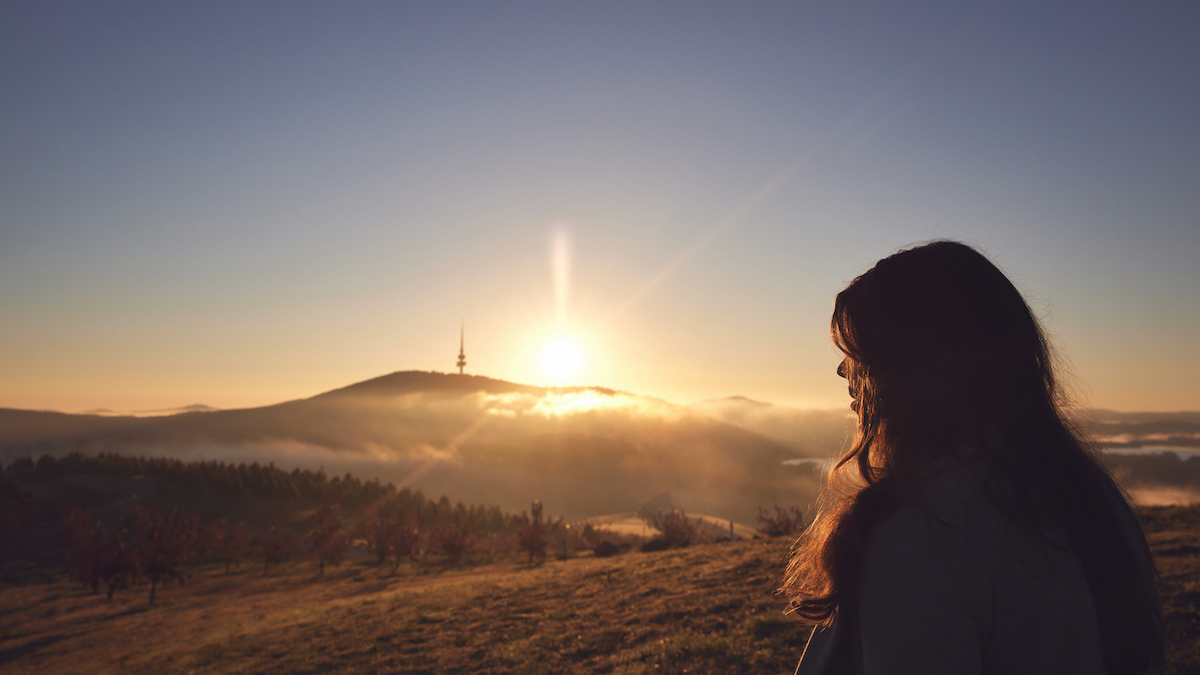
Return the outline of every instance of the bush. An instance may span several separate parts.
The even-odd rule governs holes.
[[[657,537],[642,544],[640,548],[641,552],[655,552],[667,550],[672,547],[665,539]]]
[[[592,550],[595,557],[610,557],[615,555],[621,550],[617,544],[607,541],[603,541],[594,546]]]
[[[661,538],[666,544],[667,549],[674,547],[681,548],[686,547],[698,540],[700,535],[695,523],[689,520],[682,509],[673,509],[666,512],[660,512],[651,521],[651,525],[660,531],[660,535],[656,539]]]
[[[759,506],[758,520],[761,529],[770,537],[786,536],[798,534],[807,527],[807,520],[803,511],[793,504],[789,509],[782,509],[776,504],[774,508],[775,513],[773,514]]]

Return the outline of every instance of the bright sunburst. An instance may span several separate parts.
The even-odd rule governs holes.
[[[560,382],[570,379],[577,374],[582,363],[582,352],[576,344],[564,338],[559,338],[547,345],[542,354],[541,365],[546,375],[555,380]]]

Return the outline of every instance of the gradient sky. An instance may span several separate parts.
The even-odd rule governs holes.
[[[1009,274],[1050,329],[1083,403],[1124,410],[1200,409],[1200,6],[1195,2],[628,2],[577,3],[9,2],[0,5],[0,406],[75,411],[93,408],[143,410],[197,403],[237,408],[299,398],[398,369],[452,370],[464,318],[469,372],[534,384],[552,384],[538,365],[542,347],[562,331],[582,346],[585,366],[575,380],[684,402],[736,394],[802,406],[836,407],[848,402],[827,332],[833,296],[852,278],[898,247],[941,236],[977,244]],[[559,315],[551,256],[557,236],[568,243],[565,314]]]

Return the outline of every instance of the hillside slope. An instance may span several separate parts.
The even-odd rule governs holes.
[[[530,568],[511,558],[468,569],[405,566],[397,576],[364,563],[345,565],[318,581],[311,563],[293,565],[269,576],[247,569],[227,576],[214,568],[202,569],[188,585],[167,587],[155,607],[149,607],[142,592],[121,593],[109,603],[69,582],[0,589],[0,664],[7,673],[316,673],[665,673],[792,673],[803,648],[809,629],[782,614],[784,602],[772,593],[782,576],[788,542],[783,539],[715,544],[652,554],[628,553],[605,559],[581,557]],[[1200,510],[1192,506],[1141,510],[1164,592],[1170,673],[1200,674],[1200,617],[1195,600],[1195,580],[1200,573]]]

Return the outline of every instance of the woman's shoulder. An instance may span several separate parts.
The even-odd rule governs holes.
[[[864,571],[878,574],[882,568],[887,568],[886,576],[939,585],[971,584],[975,578],[987,575],[989,541],[997,533],[998,512],[988,503],[977,473],[967,466],[959,465],[944,469],[924,481],[920,492],[908,503],[897,508],[870,529],[866,538],[863,563]]]
[[[1004,518],[988,498],[986,486],[994,470],[989,460],[978,459],[969,461],[949,461],[934,466],[920,482],[916,491],[906,503],[901,505],[873,528],[872,533],[878,532],[885,537],[890,530],[899,530],[908,535],[920,534],[930,530],[967,528],[962,534],[979,533]]]
[[[985,575],[993,573],[997,566],[1007,568],[1017,559],[1027,558],[1031,550],[1038,547],[1039,541],[1052,542],[1058,539],[1053,532],[1041,533],[1043,537],[1035,537],[1016,524],[1010,516],[995,506],[988,496],[988,486],[994,477],[994,467],[986,458],[945,464],[926,477],[911,500],[898,508],[871,528],[867,536],[867,550],[873,559],[911,559],[923,569],[951,568],[957,576],[965,573]]]

